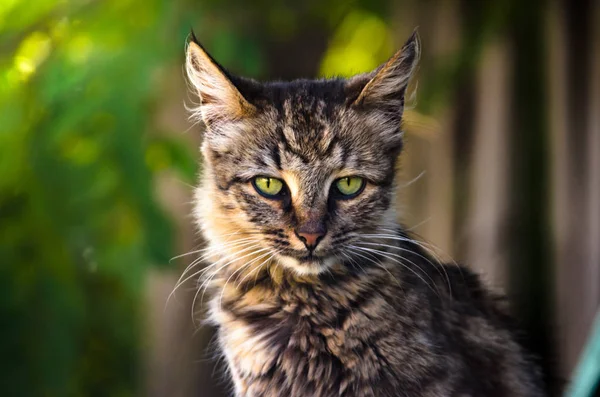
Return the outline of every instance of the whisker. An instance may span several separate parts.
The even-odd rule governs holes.
[[[230,254],[224,257],[202,270],[202,273],[205,273],[206,271],[215,267],[219,267],[214,272],[219,272],[226,267],[237,260],[240,260],[256,253],[264,251],[266,248],[259,248],[260,244],[256,244],[249,247],[247,247],[239,251]],[[251,252],[241,256],[237,256],[249,250],[254,250],[255,250]],[[222,262],[230,261],[223,265]],[[256,250],[257,247],[260,250]]]
[[[388,239],[410,243],[412,243],[418,246],[434,257],[439,263],[443,262],[440,256],[436,254],[434,250],[429,246],[432,244],[421,242],[417,240],[396,235],[388,234],[363,234],[362,237],[373,237],[377,238]]]
[[[238,258],[234,258],[234,259],[221,266],[214,271],[200,286],[198,290],[204,290],[201,298],[201,302],[203,302],[204,294],[206,290],[204,287],[208,287],[210,280],[217,274],[222,270],[231,264],[241,260],[249,256],[257,254],[265,251],[270,249],[267,248],[262,248],[251,252]],[[195,298],[192,304],[192,316],[194,311],[195,303]]]
[[[183,257],[186,256],[202,252],[205,249],[200,249],[198,250],[193,250],[186,253],[175,256],[169,260],[169,263],[175,260]]]
[[[378,262],[376,256],[374,260],[363,255],[359,252],[356,250],[360,250],[360,248],[351,245],[347,247],[355,254],[367,260],[376,265],[387,272],[396,282],[401,288],[401,284],[393,274],[384,266],[379,262]],[[363,250],[363,253],[367,254],[367,252]]]
[[[398,189],[402,189],[407,187],[415,183],[419,180],[426,174],[426,170],[422,170],[417,176],[400,186],[398,186]]]
[[[378,238],[384,238],[408,242],[413,243],[423,249],[428,253],[433,256],[435,260],[439,263],[445,273],[450,293],[452,297],[451,284],[448,274],[444,265],[445,261],[435,252],[437,251],[441,251],[443,255],[450,258],[451,263],[458,269],[464,281],[464,276],[461,268],[455,260],[444,252],[438,247],[430,243],[422,242],[414,239],[402,237],[395,234],[393,235],[384,234],[382,235],[377,235]],[[381,228],[381,230],[386,230],[394,233],[398,232],[390,229]],[[376,236],[374,235],[367,235],[370,236]]]
[[[435,282],[426,272],[413,262],[399,255],[383,251],[365,247],[357,246],[353,246],[353,247],[369,252],[375,253],[383,256],[392,261],[401,265],[405,268],[409,270],[431,289],[436,295],[440,296],[438,291],[434,290],[430,284],[416,271],[399,260],[394,258],[394,256],[400,259],[403,259],[410,263],[422,271],[431,281],[435,287]]]
[[[419,246],[425,250],[441,263],[444,262],[438,254],[437,252],[441,252],[445,256],[449,258],[457,267],[458,265],[451,257],[451,256],[446,253],[441,249],[435,245],[429,242],[420,241],[407,237],[402,237],[397,235],[398,231],[396,230],[389,229],[383,228],[378,229],[380,230],[387,231],[393,234],[383,234],[392,237],[401,238],[405,240],[403,241],[411,242]]]
[[[340,252],[349,262],[354,268],[358,267],[364,273],[366,273],[366,270],[356,261],[349,255],[344,252]]]
[[[230,243],[231,244],[243,241],[254,239],[253,237],[249,237],[247,238],[228,241],[222,244],[212,245],[202,249],[194,250],[188,252],[180,255],[175,256],[168,261],[171,262],[182,257],[194,254],[199,253],[213,249],[219,248],[223,248],[228,247]]]
[[[219,301],[219,306],[222,307],[222,299],[228,283],[231,278],[237,273],[246,268],[250,266],[257,261],[268,255],[272,255],[272,251],[269,249],[267,249],[267,252],[254,259],[248,263],[233,272],[228,278],[223,286]]]
[[[214,263],[210,265],[205,268],[193,273],[184,279],[183,278],[189,270],[190,270],[202,261],[202,258],[199,258],[192,263],[183,273],[180,277],[175,286],[173,290],[169,295],[167,299],[167,304],[172,297],[181,285],[185,284],[189,280],[195,277],[200,275],[213,267],[218,266],[220,262],[225,261],[232,257],[239,255],[239,254],[255,248],[261,246],[258,244],[254,244],[239,251],[233,253],[222,258]],[[243,246],[253,243],[249,242],[246,244],[245,242]]]
[[[239,288],[242,284],[244,280],[259,269],[269,261],[276,255],[281,251],[279,250],[277,250],[273,252],[272,251],[271,256],[270,256],[258,266],[250,272],[245,276],[243,277],[241,281],[239,281],[236,287],[237,288]],[[258,272],[257,275],[258,277]]]
[[[433,267],[436,269],[439,275],[445,277],[449,289],[449,293],[452,298],[452,290],[450,281],[449,276],[444,266],[438,263],[437,262],[437,266],[426,257],[420,254],[409,249],[404,248],[390,245],[386,244],[369,242],[362,241],[361,243],[373,246],[381,246],[393,249],[395,249],[415,255],[423,259]],[[441,266],[443,273],[439,270]],[[408,260],[407,258],[404,259]]]
[[[181,281],[189,271],[208,257],[213,254],[206,254],[194,260],[182,273],[176,284],[175,289],[181,284],[190,279],[186,278],[183,282]],[[243,250],[237,251],[222,258],[211,265],[206,268],[208,268],[213,265],[217,264],[221,261],[238,254],[241,252],[247,251],[250,248],[244,248]],[[254,243],[253,241],[247,241],[249,242],[244,242],[233,244],[224,248],[244,247]]]
[[[405,229],[405,231],[412,231],[417,229],[421,226],[425,224],[431,220],[431,217],[429,217],[418,223],[414,225],[413,225],[409,228]]]

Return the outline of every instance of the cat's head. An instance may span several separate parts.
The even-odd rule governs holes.
[[[212,249],[223,262],[236,262],[238,266],[257,267],[267,263],[277,263],[299,274],[317,274],[331,266],[358,257],[352,245],[362,234],[372,233],[394,221],[393,206],[395,165],[402,146],[401,122],[407,85],[417,65],[420,49],[418,37],[415,32],[398,53],[374,71],[347,79],[311,80],[262,83],[232,75],[222,67],[193,39],[188,45],[186,67],[189,80],[200,97],[200,104],[191,111],[206,124],[206,129],[202,149],[204,164],[201,184],[196,193],[196,215],[202,230]]]

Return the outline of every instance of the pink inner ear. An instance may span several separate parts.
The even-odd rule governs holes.
[[[382,102],[392,100],[402,100],[409,82],[417,66],[420,55],[420,45],[418,36],[416,30],[403,47],[386,62],[371,73],[357,76],[349,80],[349,88],[360,82],[361,84],[366,77],[370,78],[363,86],[362,90],[353,102],[353,104],[358,105],[370,102]],[[357,79],[356,83],[353,80]]]
[[[186,63],[186,70],[189,80],[200,96],[201,104],[192,110],[195,116],[203,120],[208,125],[220,120],[235,120],[253,115],[255,107],[247,102],[229,78],[223,68],[215,62],[213,58],[200,46],[192,41],[188,47]]]

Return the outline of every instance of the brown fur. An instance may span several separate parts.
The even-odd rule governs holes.
[[[401,51],[375,72],[346,79],[263,84],[233,76],[216,63],[196,42],[189,43],[187,71],[193,85],[198,91],[203,102],[193,113],[208,125],[202,151],[205,162],[200,186],[196,192],[196,217],[209,246],[204,258],[210,265],[206,268],[202,286],[211,291],[209,319],[217,327],[219,342],[238,396],[542,396],[537,368],[518,343],[516,333],[502,303],[484,289],[477,278],[466,269],[440,264],[418,242],[409,237],[395,221],[394,202],[395,163],[402,147],[401,121],[406,87],[419,58],[419,41],[414,34]],[[364,190],[349,200],[335,192],[336,179],[357,175],[366,181]],[[282,180],[286,188],[276,197],[264,197],[251,183],[257,175]],[[305,245],[296,232],[308,225],[324,234],[315,249]]]

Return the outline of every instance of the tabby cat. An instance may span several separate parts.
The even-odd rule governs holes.
[[[394,205],[396,165],[404,141],[401,126],[406,90],[419,58],[420,43],[415,32],[398,53],[374,71],[347,79],[306,80],[261,83],[233,75],[221,67],[193,37],[188,46],[186,68],[191,83],[201,101],[191,112],[207,126],[202,147],[204,166],[200,185],[196,191],[195,217],[209,245],[202,259],[207,263],[201,288],[210,292],[209,319],[217,328],[219,346],[225,358],[236,396],[268,397],[391,396],[543,396],[539,369],[517,341],[514,328],[501,300],[492,295],[468,269],[440,263],[397,223]]]

